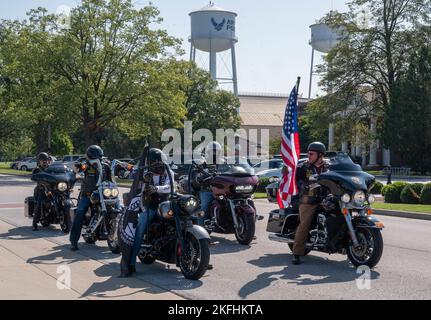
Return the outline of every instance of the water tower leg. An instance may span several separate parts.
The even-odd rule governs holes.
[[[190,54],[190,60],[191,62],[195,62],[195,57],[194,52],[195,52],[193,43],[191,41]]]
[[[213,80],[217,80],[217,57],[216,52],[211,51],[210,54],[210,71],[211,77]]]
[[[239,95],[238,88],[237,72],[236,61],[236,55],[235,46],[233,42],[232,43],[231,47],[232,63],[233,82],[234,93],[236,97],[237,96]],[[239,113],[239,110],[238,111]]]
[[[312,83],[313,77],[314,61],[314,48],[312,48],[311,64],[310,73],[309,89],[308,98],[311,99],[311,95]]]

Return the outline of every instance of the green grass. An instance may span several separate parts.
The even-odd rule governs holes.
[[[431,213],[431,205],[402,204],[396,203],[378,203],[376,202],[371,206],[375,209],[391,210],[398,211],[416,212],[425,213]]]
[[[0,169],[9,169],[10,167],[11,162],[0,162]]]
[[[0,174],[9,174],[20,175],[27,176],[31,175],[31,172],[20,171],[16,170],[8,169],[1,169],[0,167]]]
[[[267,194],[262,192],[258,192],[254,193],[254,198],[257,199],[265,199],[267,198]]]
[[[374,171],[370,170],[372,171],[367,170],[366,172],[372,175],[383,175],[383,172],[381,171]]]

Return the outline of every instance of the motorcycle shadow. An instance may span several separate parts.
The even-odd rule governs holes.
[[[250,295],[263,289],[270,286],[274,282],[279,280],[300,286],[354,282],[364,273],[357,274],[357,269],[346,260],[341,261],[333,260],[329,257],[325,258],[318,256],[309,255],[303,258],[303,265],[292,265],[292,254],[267,254],[255,260],[247,261],[251,264],[261,268],[266,268],[283,267],[282,269],[272,272],[265,272],[258,275],[257,278],[249,282],[242,287],[239,292],[239,296],[244,299]],[[380,278],[380,273],[371,269],[371,281]]]
[[[218,236],[214,236],[214,234],[211,234],[211,245],[210,247],[211,255],[224,254],[240,252],[246,250],[250,249],[253,244],[253,240],[251,244],[252,245],[240,245],[236,239],[232,239],[232,240],[225,237],[222,236],[224,235]]]
[[[159,288],[148,284],[149,282],[136,277],[122,278],[119,277],[120,269],[119,263],[111,262],[112,263],[105,264],[94,270],[95,275],[101,278],[108,278],[101,282],[95,282],[84,292],[80,298],[85,298],[90,297],[112,299],[126,299],[131,296],[141,293],[151,294],[152,295],[151,299],[157,299],[157,295],[160,294],[165,293],[165,290]]]
[[[200,280],[190,280],[185,278],[181,272],[179,268],[174,265],[161,262],[157,261],[150,265],[145,265],[139,262],[139,259],[136,265],[137,273],[133,276],[141,280],[143,280],[149,283],[167,290],[174,290],[178,291],[191,290],[201,287],[204,283]],[[208,271],[203,277],[204,278],[208,276]]]
[[[61,230],[53,226],[47,227],[40,227],[38,232],[32,231],[32,227],[28,226],[21,226],[9,230],[7,233],[0,234],[0,239],[17,240],[28,240],[42,238],[48,238],[61,237],[65,235]]]
[[[105,260],[111,259],[117,257],[108,251],[100,253],[95,257],[94,253],[96,250],[87,250],[90,248],[87,246],[80,246],[80,250],[75,252],[71,251],[68,243],[63,245],[59,245],[51,248],[48,254],[27,259],[27,263],[34,264],[57,265],[70,264],[82,261],[95,261],[104,259]],[[97,247],[97,250],[101,249]]]

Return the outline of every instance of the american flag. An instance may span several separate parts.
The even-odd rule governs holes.
[[[298,159],[300,152],[298,129],[297,104],[297,96],[298,98],[297,86],[295,86],[290,95],[286,109],[282,134],[281,151],[282,158],[287,169],[287,173],[283,175],[280,185],[278,196],[278,203],[281,209],[289,206],[292,196],[297,195],[296,176],[296,171]]]

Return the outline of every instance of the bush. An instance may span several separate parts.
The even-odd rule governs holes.
[[[376,181],[373,187],[370,191],[371,194],[382,194],[382,190],[384,187],[384,185],[380,182]]]
[[[271,185],[270,178],[268,177],[260,177],[257,189],[258,192],[266,192],[266,185],[267,187],[270,183]]]
[[[421,192],[423,188],[423,184],[421,183],[415,183],[407,185],[403,188],[400,197],[402,203],[413,204],[419,204]]]
[[[384,192],[385,202],[388,203],[400,203],[401,201],[400,196],[403,189],[409,183],[401,181],[400,182],[396,182],[390,185],[388,185],[384,188]]]
[[[420,202],[424,204],[431,204],[431,183],[428,183],[423,186],[422,191],[420,197]]]

